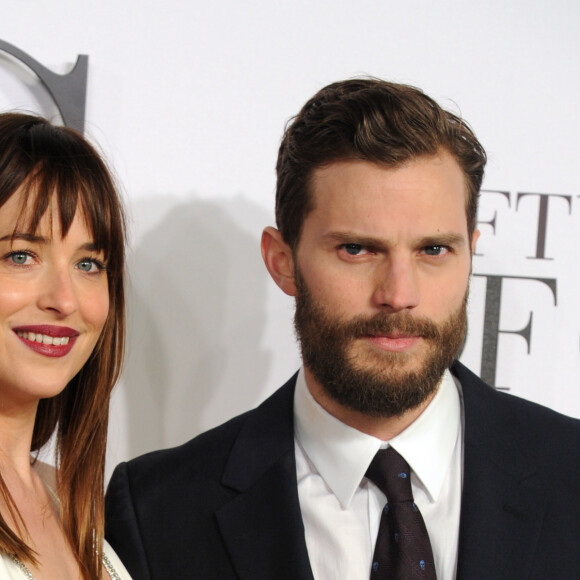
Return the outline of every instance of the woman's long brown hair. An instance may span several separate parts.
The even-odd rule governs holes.
[[[86,580],[95,580],[101,577],[102,539],[104,535],[104,472],[110,393],[120,373],[125,338],[124,297],[125,230],[122,205],[107,167],[95,149],[77,131],[53,125],[39,117],[17,113],[0,114],[0,209],[18,190],[23,196],[20,227],[34,234],[46,210],[57,206],[62,237],[66,237],[77,211],[81,211],[98,250],[104,251],[107,270],[109,297],[109,314],[99,340],[88,361],[59,395],[39,402],[33,433],[31,452],[35,452],[45,445],[56,431],[57,492],[60,500],[64,531]],[[36,562],[34,551],[8,525],[5,518],[0,513],[0,550],[15,555],[23,561]],[[0,494],[4,499],[13,520],[23,523],[0,472]]]

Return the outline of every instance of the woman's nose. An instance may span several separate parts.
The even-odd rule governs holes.
[[[69,270],[64,270],[50,269],[42,279],[43,287],[40,294],[38,302],[39,307],[43,310],[53,311],[62,317],[68,316],[76,311],[78,307],[78,303],[73,281]]]

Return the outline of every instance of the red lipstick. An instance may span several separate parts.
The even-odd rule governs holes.
[[[16,327],[12,329],[23,344],[32,350],[45,356],[52,357],[62,357],[69,353],[73,346],[79,333],[74,329],[68,327],[53,325],[29,325]]]

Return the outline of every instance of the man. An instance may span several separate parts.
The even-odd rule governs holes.
[[[580,577],[580,511],[577,497],[580,481],[580,423],[536,405],[492,390],[455,360],[464,340],[471,258],[479,233],[475,228],[478,196],[486,159],[483,149],[465,122],[444,110],[418,89],[371,79],[338,82],[323,89],[309,101],[285,131],[277,163],[276,217],[278,228],[265,228],[261,249],[267,269],[279,288],[296,299],[295,325],[303,357],[303,369],[261,406],[179,447],[147,455],[117,467],[109,487],[107,536],[136,579],[196,578],[287,579],[450,578],[475,579],[568,578]],[[402,499],[390,484],[408,485]]]

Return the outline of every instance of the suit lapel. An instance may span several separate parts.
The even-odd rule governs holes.
[[[308,558],[297,490],[293,428],[293,398],[295,382],[294,376],[287,384],[249,415],[234,445],[224,472],[222,483],[240,493],[235,498],[217,511],[216,516],[220,530],[236,571],[240,579],[270,578],[300,580],[313,580]]]
[[[462,384],[465,416],[464,455],[464,470],[457,579],[490,578],[528,578],[531,557],[539,538],[546,505],[546,498],[533,461],[524,451],[533,452],[522,441],[522,434],[514,423],[515,419],[501,395],[486,385],[462,365],[458,364],[452,369]]]

